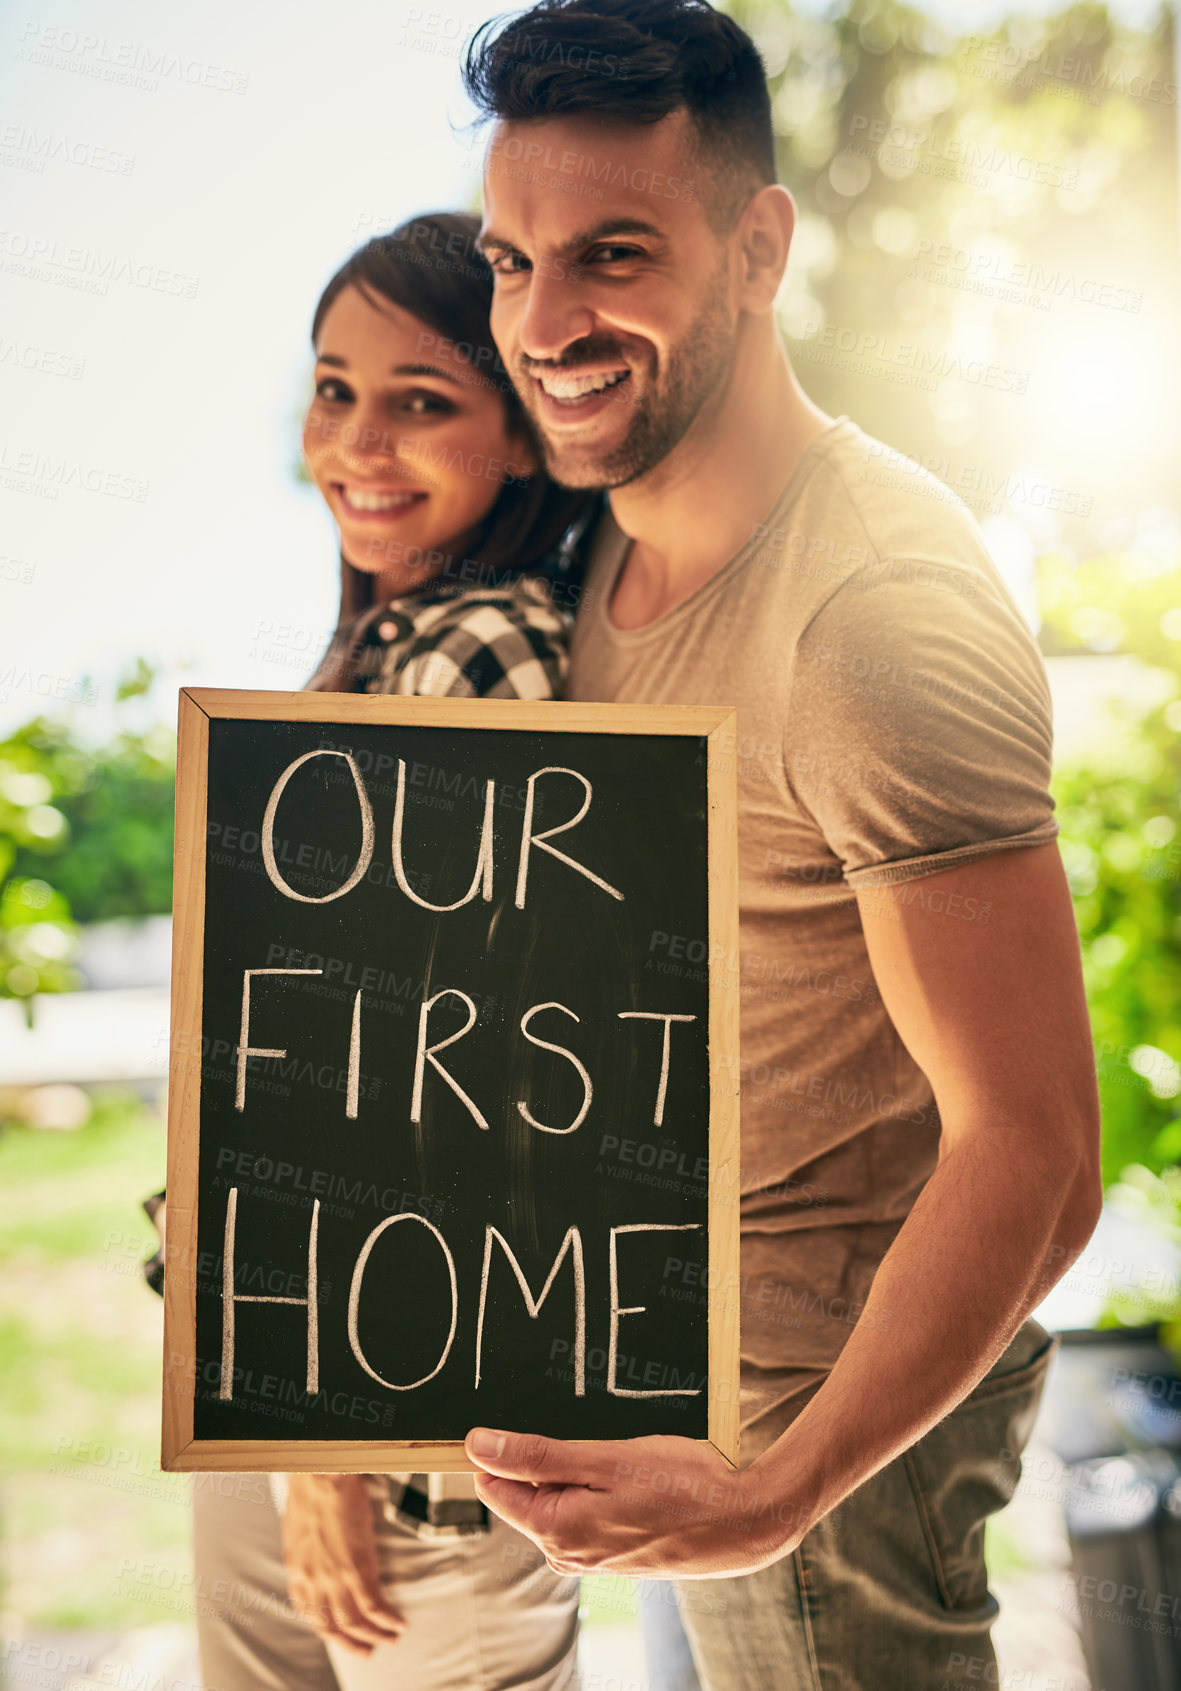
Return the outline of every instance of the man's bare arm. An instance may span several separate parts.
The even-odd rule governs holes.
[[[877,984],[901,1038],[931,1082],[943,1125],[938,1164],[879,1269],[861,1317],[823,1387],[770,1451],[737,1476],[719,1458],[680,1438],[652,1438],[579,1446],[530,1435],[472,1433],[467,1451],[485,1470],[479,1495],[542,1547],[554,1566],[569,1571],[607,1567],[630,1574],[703,1577],[749,1572],[790,1552],[810,1526],[950,1411],[985,1374],[1023,1321],[1088,1241],[1100,1208],[1098,1101],[1075,923],[1057,846],[1001,851],[923,878],[922,889],[944,893],[942,913],[900,889],[864,895],[861,912]]]
[[[899,1036],[932,1085],[942,1125],[939,1162],[877,1273],[862,1316],[824,1386],[764,1460],[790,1494],[804,1481],[808,1514],[816,1519],[948,1413],[978,1382],[1089,1238],[1100,1209],[1099,1108],[1075,922],[1058,848],[1053,844],[1003,851],[912,882],[863,895],[859,901],[874,978]]]

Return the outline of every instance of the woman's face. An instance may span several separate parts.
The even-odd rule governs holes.
[[[507,476],[533,474],[538,465],[531,442],[509,433],[503,400],[494,376],[482,376],[465,356],[424,323],[385,299],[372,300],[352,285],[340,293],[325,315],[316,349],[316,391],[305,420],[302,445],[309,471],[340,527],[342,556],[353,566],[379,576],[378,593],[394,596],[440,574],[453,556],[459,559],[498,497]]]

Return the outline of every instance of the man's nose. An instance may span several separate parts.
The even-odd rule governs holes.
[[[519,350],[527,357],[538,361],[559,359],[571,344],[588,336],[594,328],[594,315],[580,296],[580,290],[569,269],[558,260],[547,262],[538,261],[530,275],[528,294],[518,331]]]

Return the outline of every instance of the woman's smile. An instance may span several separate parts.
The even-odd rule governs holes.
[[[409,510],[422,504],[430,496],[425,489],[389,488],[378,485],[332,482],[331,486],[338,499],[351,515],[361,521],[367,521],[397,518]]]

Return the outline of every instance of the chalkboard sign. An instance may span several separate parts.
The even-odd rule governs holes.
[[[180,696],[169,1137],[163,1466],[170,1469],[385,1471],[467,1468],[463,1435],[480,1423],[582,1440],[677,1432],[737,1456],[738,1037],[734,711],[723,709],[183,689]]]

